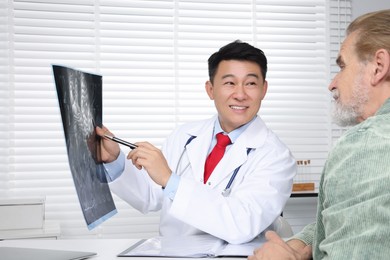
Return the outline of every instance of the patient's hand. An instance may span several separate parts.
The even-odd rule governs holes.
[[[257,260],[272,259],[281,260],[285,259],[298,260],[310,260],[312,257],[312,246],[308,245],[299,240],[295,239],[288,241],[287,243],[281,238],[273,231],[267,231],[265,235],[267,242],[260,247],[254,250],[254,254],[248,257],[248,260]]]

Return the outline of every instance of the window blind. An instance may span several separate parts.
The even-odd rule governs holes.
[[[119,213],[92,231],[88,231],[81,212],[68,163],[60,113],[50,64],[60,64],[103,75],[103,121],[116,135],[133,142],[146,140],[159,147],[167,135],[179,124],[208,117],[217,112],[205,93],[204,84],[207,79],[207,58],[223,45],[239,38],[264,50],[269,61],[268,92],[259,113],[266,122],[290,148],[296,159],[310,159],[312,180],[317,182],[329,149],[332,128],[329,117],[330,96],[326,87],[329,80],[329,46],[335,45],[337,35],[329,34],[329,28],[337,29],[344,21],[346,9],[339,4],[343,1],[305,0],[295,1],[269,0],[197,1],[183,0],[129,1],[99,0],[41,0],[31,1],[0,1],[0,18],[5,22],[0,24],[0,74],[1,84],[0,125],[1,137],[0,160],[1,166],[0,189],[6,196],[46,196],[46,220],[58,221],[61,226],[61,236],[65,238],[100,237],[133,238],[157,235],[159,213],[142,215],[114,196]]]
[[[329,64],[330,71],[329,75],[330,77],[328,81],[330,82],[334,77],[340,69],[339,68],[336,63],[336,61],[342,41],[344,40],[345,36],[346,29],[348,25],[352,20],[352,12],[351,1],[347,0],[341,0],[337,1],[330,1],[330,10],[329,17],[330,23],[329,27],[330,33],[329,39],[330,53],[330,66]],[[332,122],[331,129],[331,136],[332,140],[329,144],[333,146],[341,135],[349,128],[347,127],[341,127],[333,123]]]
[[[8,174],[7,176],[8,142],[8,117],[9,101],[8,96],[10,87],[8,83],[8,48],[8,11],[6,1],[0,1],[0,197],[5,196],[7,188],[7,182]]]

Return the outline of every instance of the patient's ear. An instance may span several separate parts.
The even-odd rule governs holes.
[[[371,79],[371,84],[375,86],[379,84],[381,82],[386,80],[390,80],[390,53],[385,49],[381,49],[377,50],[373,58],[374,66],[375,71]]]

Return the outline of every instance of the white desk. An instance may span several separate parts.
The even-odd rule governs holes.
[[[123,260],[127,259],[132,260],[146,260],[159,259],[154,257],[117,257],[117,255],[138,241],[137,239],[64,239],[54,240],[32,239],[24,239],[20,240],[8,240],[0,241],[0,246],[15,247],[38,248],[45,249],[64,250],[83,251],[96,252],[98,255],[87,259],[96,260],[104,260],[119,259]],[[171,259],[174,260],[178,260],[181,258],[159,258],[165,260]],[[238,259],[242,260],[246,258],[236,258],[230,257],[227,259],[231,260]]]
[[[63,250],[82,251],[95,252],[99,255],[89,258],[92,260],[97,260],[124,259],[115,256],[123,251],[133,244],[139,240],[131,239],[63,239],[55,240],[33,239],[22,239],[20,240],[8,240],[0,241],[0,246],[16,247],[37,248],[46,249]]]

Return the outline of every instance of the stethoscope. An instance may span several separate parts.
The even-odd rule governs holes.
[[[221,194],[225,197],[229,196],[231,189],[232,184],[235,179],[238,172],[242,165],[239,165],[234,171],[227,184],[225,188],[222,192]],[[184,146],[184,148],[179,158],[178,162],[176,166],[176,171],[175,169],[176,174],[180,175],[185,172],[190,165],[190,163],[187,164],[181,172],[181,174],[178,174],[179,165],[181,164],[181,161],[185,152],[186,152],[186,148],[189,143],[192,143],[190,142],[198,136],[190,136],[190,137],[187,141]],[[247,148],[247,155],[251,152],[252,148]]]

